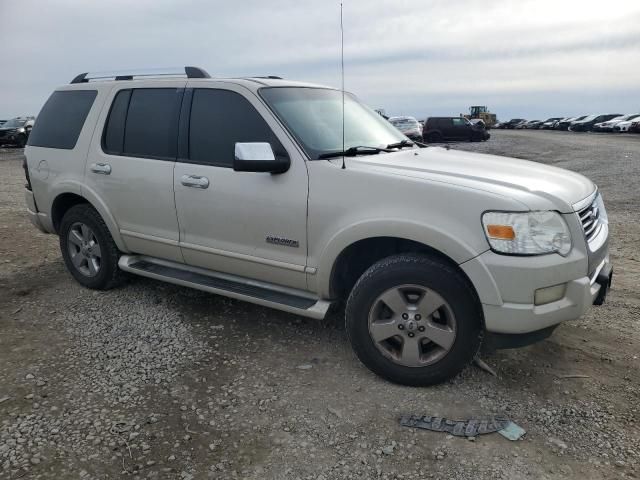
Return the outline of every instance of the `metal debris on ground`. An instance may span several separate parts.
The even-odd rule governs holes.
[[[520,440],[519,439],[526,434],[526,432],[523,428],[516,424],[510,421],[504,428],[498,431],[501,435],[512,441]]]
[[[474,364],[480,368],[481,369],[496,377],[498,376],[497,374],[488,364],[478,357],[477,356],[474,360]]]
[[[473,418],[465,420],[452,420],[441,417],[427,416],[405,415],[400,418],[400,424],[403,426],[424,429],[439,432],[446,432],[455,436],[469,437],[496,432],[505,428],[510,422],[509,418],[503,417]]]

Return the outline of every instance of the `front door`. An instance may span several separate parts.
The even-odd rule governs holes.
[[[197,84],[187,86],[184,103],[179,156],[174,175],[175,198],[180,228],[180,244],[185,263],[217,271],[296,288],[307,289],[305,272],[307,249],[306,235],[308,178],[304,157],[257,97],[242,87],[232,84],[219,84],[211,88],[199,88]],[[269,142],[276,156],[288,155],[291,161],[291,168],[283,174],[236,172],[232,169],[236,142]]]
[[[471,129],[466,119],[462,118],[452,118],[452,137],[458,140],[463,139],[469,139]]]

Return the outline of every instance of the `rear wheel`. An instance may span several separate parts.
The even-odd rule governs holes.
[[[346,329],[354,351],[363,364],[375,373],[391,381],[406,385],[421,386],[439,383],[455,376],[472,361],[480,346],[482,337],[481,312],[477,300],[466,279],[450,266],[434,258],[415,254],[404,254],[390,257],[375,264],[366,271],[355,285],[347,302],[346,313]]]
[[[66,212],[62,220],[59,231],[61,252],[67,269],[80,284],[88,288],[106,290],[112,288],[118,284],[122,277],[122,272],[118,269],[119,252],[104,221],[96,210],[88,204],[80,204],[72,207]]]

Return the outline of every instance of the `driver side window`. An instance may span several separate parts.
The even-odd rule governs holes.
[[[274,152],[275,157],[288,157],[287,152],[263,118],[249,102],[242,95],[228,90],[216,89],[194,89],[191,110],[189,130],[189,160],[194,163],[233,168],[235,142],[266,142],[270,144]]]

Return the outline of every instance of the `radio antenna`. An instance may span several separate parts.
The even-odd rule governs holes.
[[[341,79],[342,101],[342,153],[343,151],[342,160],[342,169],[346,169],[345,162],[345,107],[344,72],[344,40],[343,17],[343,4],[341,1],[340,6],[340,18],[341,40]]]

